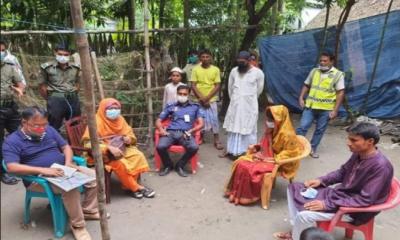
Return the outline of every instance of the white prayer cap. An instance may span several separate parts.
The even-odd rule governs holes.
[[[177,67],[175,67],[171,69],[170,72],[172,73],[173,72],[177,72],[181,74],[185,73],[184,72],[181,68]]]

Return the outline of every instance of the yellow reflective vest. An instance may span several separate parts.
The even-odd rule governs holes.
[[[336,85],[344,73],[333,67],[328,73],[328,76],[324,78],[321,78],[321,72],[318,68],[314,68],[311,73],[311,82],[310,89],[305,105],[307,108],[323,110],[333,110],[335,106],[336,100]]]

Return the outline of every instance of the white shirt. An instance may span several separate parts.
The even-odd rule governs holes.
[[[183,85],[185,85],[184,84],[180,82],[177,84],[176,85],[171,82],[165,86],[163,100],[163,110],[168,104],[175,103],[177,100],[177,90],[178,86]]]
[[[259,69],[255,67],[251,67],[246,73],[239,73],[238,68],[234,67],[229,75],[228,92],[231,100],[228,108],[223,127],[229,132],[238,133],[243,135],[247,135],[257,131],[258,109],[258,96],[262,93],[264,86],[264,73]]]

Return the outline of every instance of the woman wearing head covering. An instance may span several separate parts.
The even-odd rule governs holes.
[[[232,167],[232,173],[225,188],[225,194],[233,204],[249,204],[259,201],[264,174],[272,172],[276,162],[300,155],[302,152],[302,146],[297,140],[295,132],[291,122],[288,110],[285,106],[281,105],[276,106],[271,106],[266,109],[266,129],[263,137],[259,145],[259,151],[254,150],[254,145],[251,144],[246,154],[235,161]],[[299,161],[282,165],[278,171],[284,177],[289,179],[294,177],[299,166]]]
[[[114,172],[121,182],[122,188],[131,192],[132,197],[139,198],[145,197],[150,198],[155,196],[155,192],[149,188],[140,185],[137,181],[140,174],[149,171],[149,166],[144,155],[136,146],[136,137],[134,134],[132,129],[121,115],[121,106],[120,102],[112,98],[106,98],[101,101],[96,116],[98,134],[101,141],[100,145],[102,152],[106,170]],[[83,136],[82,140],[85,146],[90,148],[90,140],[88,128],[87,128]]]

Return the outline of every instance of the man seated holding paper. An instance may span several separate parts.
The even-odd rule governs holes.
[[[85,174],[91,176],[95,176],[95,172],[90,169],[76,166],[72,161],[73,153],[71,148],[67,143],[54,128],[48,125],[47,112],[39,107],[34,106],[26,109],[22,113],[22,127],[18,130],[8,136],[5,140],[3,146],[3,156],[9,172],[20,175],[41,175],[49,177],[60,177],[64,175],[63,169],[49,167],[55,163],[72,167]],[[67,192],[52,184],[52,188],[55,193],[61,193],[65,208],[70,220],[71,229],[74,236],[77,240],[87,240],[91,239],[90,235],[85,228],[85,219],[90,220],[99,220],[99,213],[97,203],[97,198],[96,181],[91,181],[85,185],[84,200],[81,204],[80,193],[78,187]],[[35,183],[24,182],[24,185],[30,190],[39,192],[44,190],[39,184]]]
[[[337,211],[341,207],[351,207],[353,208],[364,207],[383,203],[387,198],[390,192],[391,183],[393,176],[393,167],[391,163],[376,146],[379,141],[380,136],[378,127],[370,123],[364,122],[353,124],[347,129],[348,135],[347,145],[353,154],[347,162],[342,165],[339,169],[317,179],[309,180],[304,183],[292,183],[288,188],[287,194],[290,222],[293,225],[292,232],[278,232],[274,234],[275,238],[282,240],[297,240],[301,239],[300,234],[303,230],[311,226],[318,221],[328,221],[332,219]],[[344,216],[343,220],[349,222],[354,225],[360,225],[366,223],[377,214],[377,212],[367,213],[354,213]]]

